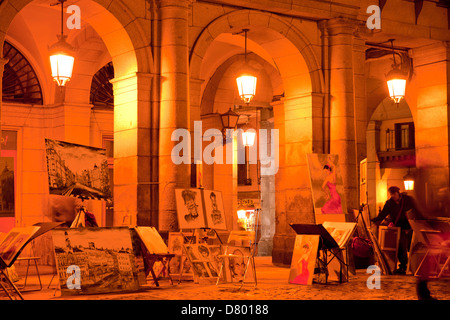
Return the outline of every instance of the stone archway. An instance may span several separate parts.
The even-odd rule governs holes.
[[[154,63],[150,46],[150,34],[143,31],[146,25],[144,19],[138,19],[145,11],[143,7],[126,5],[120,0],[107,1],[82,0],[75,3],[81,8],[82,25],[86,23],[93,27],[105,44],[113,62],[116,77],[113,81],[115,101],[114,120],[115,196],[114,225],[121,225],[125,222],[132,224],[137,223],[147,225],[152,222],[152,200],[151,195],[156,192],[154,186],[148,183],[153,177],[151,162],[151,128],[154,124],[152,116],[152,94]],[[34,1],[18,1],[12,0],[3,2],[0,8],[0,44],[2,44],[11,22],[18,13]],[[63,130],[59,138],[74,142],[79,140],[77,134],[68,130]],[[70,115],[72,106],[61,106],[65,114],[64,119],[70,119]],[[69,43],[77,37],[77,30],[72,30],[69,35]],[[143,6],[151,6],[147,2],[143,2]],[[56,32],[52,32],[51,36],[56,38]],[[47,65],[42,69],[50,70]],[[43,60],[42,65],[49,64]],[[47,6],[40,2],[38,5]],[[124,217],[131,218],[125,221]]]
[[[292,250],[295,232],[289,227],[289,223],[314,222],[311,191],[308,176],[306,153],[323,152],[323,110],[323,81],[318,61],[311,44],[296,26],[277,15],[248,10],[238,10],[225,15],[211,22],[200,34],[190,52],[191,100],[200,103],[207,85],[195,79],[209,79],[210,75],[202,74],[202,67],[206,62],[208,50],[214,42],[221,34],[238,32],[245,28],[249,28],[248,39],[254,42],[258,48],[249,46],[249,51],[256,52],[262,50],[273,59],[278,69],[284,88],[284,98],[273,104],[275,129],[279,130],[279,168],[275,178],[276,190],[276,233],[273,240],[273,262],[284,263],[289,259]],[[191,111],[201,105],[191,104]]]

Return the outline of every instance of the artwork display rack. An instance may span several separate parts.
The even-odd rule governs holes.
[[[8,274],[7,267],[3,262],[4,261],[0,260],[0,285],[4,292],[6,293],[10,300],[14,300],[14,296],[16,295],[20,300],[24,300],[24,299],[21,293],[11,280]],[[5,279],[5,281],[2,280]]]
[[[203,228],[185,229],[181,229],[180,232],[183,237],[184,238],[188,236],[184,234],[191,233],[189,240],[188,245],[190,244],[207,243],[207,240],[211,237],[207,236],[203,237],[203,242],[199,242],[199,240],[195,238],[196,232],[198,230],[202,230],[204,235],[205,235],[209,234],[205,231],[210,230],[214,232],[216,238],[219,239],[221,245],[223,244],[216,230],[211,228],[201,227]],[[179,277],[178,284],[180,284],[182,280],[183,271],[187,260],[189,260],[192,266],[192,262],[191,259],[186,249],[186,245],[187,244],[183,243],[183,249],[186,255],[186,258],[182,261],[182,265],[180,269],[180,273]]]

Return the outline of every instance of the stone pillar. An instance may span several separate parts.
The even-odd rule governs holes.
[[[172,132],[176,129],[189,129],[189,70],[188,59],[189,55],[188,40],[188,17],[191,0],[160,0],[161,42],[161,74],[160,137],[159,170],[160,174],[159,209],[159,229],[163,231],[173,231],[178,229],[178,225],[176,213],[175,188],[190,186],[190,164],[175,165],[171,159],[172,148],[180,142],[171,141]]]
[[[367,119],[366,91],[365,58],[365,52],[366,48],[364,39],[356,36],[353,40],[353,56],[354,98],[355,131],[356,149],[356,178],[358,182],[360,175],[359,169],[360,163],[366,156],[366,141]],[[360,195],[360,186],[357,182],[357,195]],[[358,197],[358,204],[362,203],[360,197]]]
[[[8,59],[3,59],[5,58],[0,57],[0,92],[2,92],[2,85],[4,67],[5,65],[8,61]],[[1,123],[2,123],[1,119],[2,103],[2,99],[0,99],[0,136],[1,138],[1,133],[2,127]],[[0,152],[1,150],[1,143],[0,145]]]
[[[450,50],[448,42],[431,45],[413,50],[414,68],[414,75],[417,83],[413,94],[417,95],[417,101],[415,117],[416,151],[416,164],[419,175],[415,187],[417,195],[425,195],[419,200],[433,210],[437,203],[437,194],[440,188],[449,188],[449,149],[449,86],[450,82],[449,65]],[[445,197],[449,198],[448,189]],[[408,94],[408,85],[406,89]]]
[[[381,121],[370,121],[368,125],[366,136],[367,142],[367,190],[368,192],[367,197],[369,208],[370,213],[373,218],[377,215],[377,198],[378,182],[380,179],[380,164],[378,158],[377,151],[379,150],[380,136],[380,129]]]
[[[347,210],[358,209],[358,182],[357,175],[359,163],[357,163],[356,150],[355,123],[354,74],[353,63],[353,40],[354,24],[343,19],[334,19],[328,22],[330,54],[330,153],[339,155],[339,163],[343,179]]]
[[[275,233],[275,175],[261,175],[261,215],[260,219],[261,227],[261,237],[258,246],[258,255],[265,256],[272,255],[273,243],[273,237]],[[274,123],[263,119],[260,123],[260,129],[264,129],[270,134],[270,130],[274,129]],[[272,140],[271,142],[271,137],[268,133],[267,150],[271,150]],[[261,158],[261,163],[265,162],[263,158]]]
[[[134,73],[133,74],[112,80],[114,92],[114,191],[114,218],[113,222],[114,226],[127,225],[155,225],[151,218],[150,190],[151,186],[150,168],[151,160],[151,145],[156,142],[150,140],[151,122],[151,100],[152,74]]]
[[[314,223],[315,219],[307,159],[307,154],[314,152],[316,147],[321,151],[322,141],[316,141],[315,134],[323,128],[316,124],[317,112],[323,100],[323,96],[312,94],[299,97],[285,98],[282,102],[274,106],[274,128],[279,130],[279,169],[275,179],[276,189],[276,228],[273,242],[272,261],[276,264],[290,265],[296,232],[288,225],[292,223]]]

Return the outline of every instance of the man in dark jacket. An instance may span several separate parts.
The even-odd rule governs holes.
[[[376,218],[372,219],[372,222],[379,224],[381,222],[389,215],[391,221],[390,225],[393,226],[400,227],[401,231],[398,252],[397,256],[400,264],[398,268],[394,272],[394,274],[406,274],[406,271],[408,259],[408,252],[411,244],[412,232],[406,212],[412,210],[420,215],[415,199],[405,193],[400,193],[400,189],[394,185],[388,189],[391,196],[390,200],[387,200],[382,210]]]

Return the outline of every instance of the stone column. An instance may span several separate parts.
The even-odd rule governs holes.
[[[357,181],[359,181],[360,174],[359,169],[360,163],[366,156],[366,141],[367,119],[366,90],[365,59],[365,52],[366,48],[364,39],[360,37],[355,37],[353,40],[353,56],[354,98],[355,131],[356,153],[356,172],[355,172]],[[358,196],[361,192],[359,183],[357,184]],[[358,197],[358,205],[361,201],[360,197]]]
[[[188,17],[191,0],[160,0],[161,44],[161,78],[160,131],[159,168],[160,178],[159,201],[159,229],[163,231],[173,231],[178,229],[178,225],[176,213],[175,188],[190,186],[190,164],[183,164],[175,165],[171,159],[172,148],[179,142],[171,140],[172,132],[176,129],[189,129],[189,96],[188,33]]]
[[[330,153],[338,155],[344,186],[345,196],[348,210],[358,208],[358,186],[357,171],[358,166],[356,154],[355,119],[354,77],[353,60],[353,40],[354,24],[343,19],[334,19],[328,22],[330,54]]]
[[[419,174],[416,178],[416,195],[425,195],[419,199],[432,210],[437,204],[437,194],[440,188],[449,188],[449,154],[450,150],[449,143],[449,86],[450,82],[449,65],[450,50],[448,42],[426,46],[413,50],[414,68],[414,75],[416,83],[415,92],[410,92],[417,97],[417,101],[415,117],[416,151],[416,164]],[[408,97],[411,88],[406,87]],[[445,197],[449,198],[448,189]]]
[[[150,172],[151,156],[151,145],[155,142],[150,140],[151,122],[151,91],[153,74],[134,73],[133,74],[112,80],[114,92],[114,194],[114,218],[113,222],[114,226],[127,225],[155,225],[151,218],[151,205],[150,200],[151,176]]]
[[[273,242],[272,261],[276,264],[290,265],[296,232],[288,225],[292,223],[314,223],[315,219],[307,159],[307,153],[316,152],[316,146],[321,151],[322,141],[316,141],[315,136],[322,127],[315,122],[321,123],[321,119],[318,119],[318,110],[323,100],[322,95],[311,94],[299,97],[286,97],[282,102],[274,106],[274,128],[279,130],[279,170],[275,177],[276,191],[276,227]]]
[[[367,142],[367,192],[368,190],[367,198],[371,217],[375,217],[378,211],[377,208],[377,198],[378,182],[380,179],[380,164],[378,158],[377,151],[379,150],[380,136],[380,129],[381,121],[370,121],[368,125],[366,136]]]

